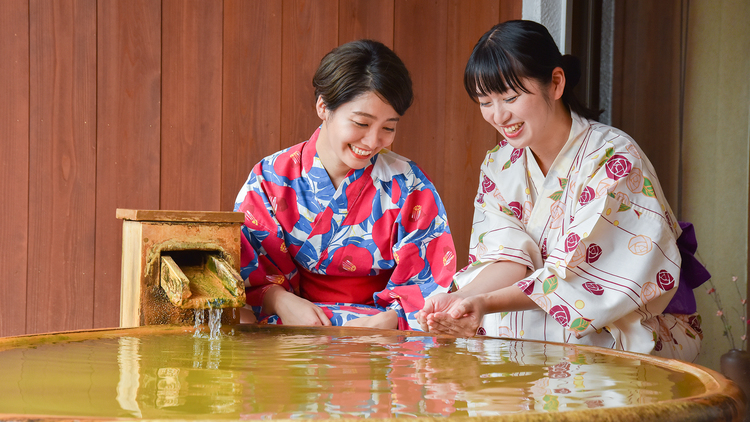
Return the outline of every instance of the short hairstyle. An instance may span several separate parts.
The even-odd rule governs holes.
[[[485,96],[491,93],[503,93],[510,89],[520,92],[529,92],[522,82],[523,77],[534,79],[546,87],[551,81],[552,71],[559,66],[565,73],[566,83],[562,101],[568,109],[588,118],[596,119],[601,112],[584,107],[577,99],[573,91],[581,77],[580,62],[576,57],[569,55],[562,55],[547,29],[539,23],[526,20],[514,20],[497,24],[483,35],[475,46],[466,66],[464,77],[464,86],[470,97],[476,102],[479,96]]]
[[[403,115],[413,102],[412,82],[408,71],[398,56],[389,48],[380,42],[371,40],[358,40],[341,45],[324,56],[313,78],[316,98],[320,96],[328,109],[334,111],[342,105],[365,93],[372,91],[391,106],[399,115]]]

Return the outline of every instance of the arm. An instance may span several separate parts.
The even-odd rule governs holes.
[[[253,170],[238,197],[234,210],[245,213],[245,221],[242,231],[242,244],[241,275],[246,281],[248,303],[255,311],[270,315],[278,315],[286,325],[330,325],[330,321],[319,307],[295,294],[295,283],[298,276],[295,263],[289,252],[284,239],[284,229],[274,213],[266,191],[269,184],[264,178],[264,162],[260,162]]]
[[[455,248],[448,224],[444,207],[433,185],[416,166],[412,164],[413,174],[409,174],[406,180],[401,180],[400,189],[395,189],[400,179],[394,178],[392,182],[394,187],[388,192],[401,191],[400,197],[390,199],[391,204],[401,204],[399,208],[385,211],[384,216],[391,216],[390,220],[384,218],[376,221],[373,230],[373,237],[384,258],[391,258],[394,263],[393,272],[385,290],[374,293],[376,304],[397,312],[400,329],[421,329],[415,314],[423,307],[426,298],[448,291],[455,271]]]

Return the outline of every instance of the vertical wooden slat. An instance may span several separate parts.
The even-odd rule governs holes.
[[[0,168],[0,232],[0,336],[21,335],[26,331],[28,216],[29,198],[28,194],[29,182],[29,17],[28,0],[11,0],[0,2],[0,73],[0,119],[0,137],[3,141],[3,156]]]
[[[161,209],[190,210],[219,210],[221,191],[221,122],[222,100],[222,0],[163,0],[162,5],[162,115],[161,142]]]
[[[445,146],[445,124],[442,111],[446,101],[446,48],[447,2],[432,0],[395,0],[395,22],[394,39],[395,51],[405,63],[412,76],[415,96],[414,103],[399,123],[397,136],[393,146],[394,151],[416,162],[433,181],[439,192],[445,187],[443,153]]]
[[[282,6],[280,1],[258,1],[226,0],[224,8],[223,105],[221,185],[221,210],[233,210],[235,199],[253,166],[264,157],[281,149],[280,127],[281,123],[281,55]]]
[[[308,139],[321,122],[315,111],[314,89],[311,82],[322,58],[325,54],[338,45],[338,0],[283,0],[282,58],[281,123],[281,147],[287,147]]]
[[[116,208],[155,209],[159,208],[160,152],[161,30],[161,5],[159,0],[134,0],[126,2],[118,2],[99,0],[98,5],[97,36],[97,114],[96,255],[96,283],[94,310],[94,327],[118,326],[119,320],[120,272],[122,233],[122,222],[114,217]]]
[[[358,39],[371,39],[379,41],[393,49],[394,25],[394,0],[388,0],[374,1],[370,0],[342,0],[339,5],[339,45]]]
[[[95,238],[94,218],[95,214],[96,120],[96,0],[33,0],[29,2],[30,50],[30,110],[29,195],[37,205],[29,207],[29,221],[27,325],[28,333],[90,328],[93,322]]]
[[[656,170],[662,187],[669,203],[675,208],[678,203],[679,130],[680,37],[680,2],[616,2],[615,58],[613,70],[612,124],[632,136],[644,151]]]
[[[470,233],[474,209],[473,204],[477,189],[480,165],[487,151],[496,145],[498,132],[483,119],[478,105],[471,100],[463,86],[463,77],[466,64],[475,44],[484,33],[497,23],[500,16],[499,0],[489,0],[466,2],[459,0],[450,0],[448,8],[446,59],[447,67],[445,104],[442,111],[445,123],[445,147],[441,156],[445,178],[440,193],[445,205],[457,251],[457,266],[461,268],[468,264],[468,253]]]

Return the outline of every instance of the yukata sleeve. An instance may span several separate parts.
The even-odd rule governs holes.
[[[246,183],[238,195],[235,205],[235,211],[244,213],[245,220],[241,229],[242,233],[241,242],[241,266],[240,275],[245,280],[247,303],[252,306],[255,312],[259,314],[265,292],[273,285],[280,285],[288,291],[298,294],[290,281],[297,275],[297,269],[285,243],[283,229],[273,212],[271,203],[264,187],[271,183],[263,178],[264,163],[262,162],[255,166]]]
[[[373,294],[377,305],[396,310],[399,315],[399,329],[421,330],[415,314],[423,308],[426,298],[449,290],[455,270],[456,253],[443,204],[435,188],[423,173],[413,166],[417,181],[409,188],[405,189],[406,194],[400,209],[391,227],[391,249],[395,266],[385,290]]]
[[[567,186],[564,230],[542,266],[529,277],[516,284],[522,290],[571,334],[580,338],[596,330],[607,329],[614,337],[617,348],[646,352],[654,345],[630,344],[626,333],[644,329],[641,321],[662,313],[677,288],[681,259],[676,243],[676,224],[650,164],[640,158],[638,151],[630,145],[619,153],[610,148],[580,164],[579,178],[574,174],[567,183],[572,185],[579,181],[579,186]]]
[[[502,171],[502,179],[492,163],[497,161],[496,152],[490,151],[481,168],[478,191],[474,203],[474,214],[470,239],[469,264],[455,275],[455,282],[459,288],[465,287],[482,271],[491,264],[502,261],[508,261],[521,264],[533,271],[543,265],[542,252],[539,246],[529,234],[526,227],[531,211],[531,204],[527,201],[512,201],[508,204],[503,194],[509,198],[524,196],[508,191],[502,192],[500,187],[522,189],[526,186],[525,167],[518,165]]]

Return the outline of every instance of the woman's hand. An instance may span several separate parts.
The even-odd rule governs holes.
[[[429,316],[435,313],[442,312],[449,312],[452,310],[463,300],[463,296],[459,292],[453,293],[441,293],[431,297],[426,300],[422,310],[419,311],[416,316],[419,323],[423,331],[429,331],[428,322]]]
[[[332,325],[329,319],[321,308],[309,301],[294,294],[278,286],[275,286],[266,292],[263,301],[264,312],[268,314],[274,314],[278,315],[284,325],[319,326],[328,326]]]
[[[343,324],[345,326],[377,328],[390,329],[398,329],[398,316],[395,310],[388,310],[372,316],[366,316],[351,320]]]
[[[429,332],[451,335],[457,337],[471,337],[475,336],[484,316],[486,312],[483,298],[480,294],[462,299],[450,307],[450,309],[444,312],[436,312],[426,317]]]

